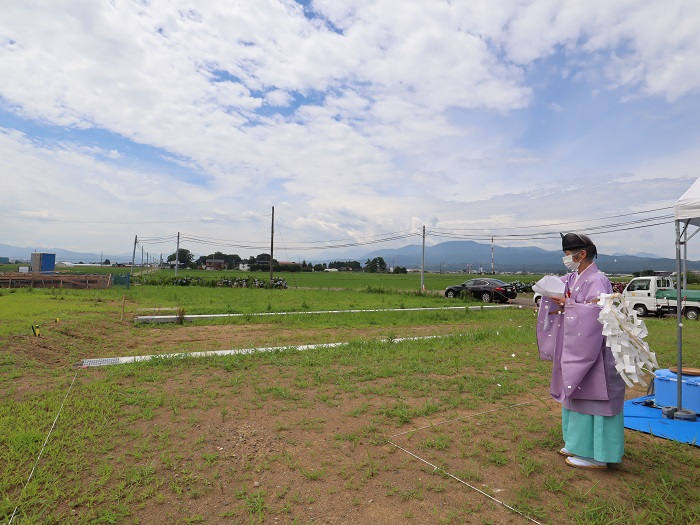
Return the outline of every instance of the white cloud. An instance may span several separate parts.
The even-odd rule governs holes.
[[[607,213],[605,196],[597,196],[593,210],[578,202],[553,203],[556,197],[572,199],[571,188],[606,184],[606,193],[631,189],[625,173],[642,180],[669,178],[672,189],[692,174],[697,155],[688,146],[647,148],[620,145],[613,159],[590,153],[596,140],[616,140],[604,134],[608,121],[586,122],[587,115],[599,115],[594,105],[617,98],[615,119],[626,119],[634,129],[636,116],[624,110],[648,99],[671,108],[684,101],[696,107],[700,77],[700,18],[692,2],[656,3],[547,0],[437,2],[374,0],[311,2],[317,16],[306,18],[303,7],[290,0],[260,0],[244,3],[212,1],[196,6],[177,0],[167,2],[49,0],[35,4],[12,2],[4,7],[0,25],[0,97],[3,115],[17,115],[29,122],[24,134],[7,130],[0,136],[4,164],[40,189],[34,193],[14,186],[0,201],[23,213],[51,210],[50,216],[70,217],[79,201],[82,217],[137,216],[157,222],[175,211],[192,220],[216,219],[222,222],[206,226],[213,237],[230,238],[230,222],[250,215],[250,236],[265,235],[254,226],[272,205],[283,203],[291,235],[300,240],[327,235],[347,236],[416,228],[416,216],[440,225],[495,224],[505,228],[525,222],[548,224],[548,212],[582,216]],[[150,147],[163,161],[141,159],[139,147]],[[665,122],[671,133],[687,133],[687,124]],[[592,97],[586,101],[566,91],[579,86]],[[556,125],[570,129],[571,136],[556,136]],[[656,205],[659,194],[638,203]],[[96,129],[117,143],[89,134]],[[17,222],[12,224],[18,240],[24,237]],[[107,226],[113,236],[125,228]]]
[[[507,34],[503,36],[503,45],[511,59],[522,65],[547,57],[562,49],[566,54],[595,53],[612,62],[605,72],[612,88],[623,87],[638,89],[648,95],[660,95],[671,101],[698,90],[700,86],[700,33],[699,29],[700,15],[695,4],[689,1],[675,1],[668,3],[641,3],[634,0],[611,2],[596,0],[588,2],[568,2],[564,0],[523,2],[509,14]]]

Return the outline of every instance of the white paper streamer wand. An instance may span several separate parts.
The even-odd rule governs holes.
[[[635,310],[630,312],[628,303],[620,293],[601,294],[599,304],[603,303],[598,319],[603,325],[603,333],[615,359],[617,371],[628,386],[632,387],[635,382],[646,387],[646,383],[642,378],[645,368],[651,371],[659,367],[655,355],[643,339],[648,333],[644,322],[638,319]]]

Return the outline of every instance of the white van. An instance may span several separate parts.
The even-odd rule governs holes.
[[[673,280],[669,277],[656,276],[634,277],[627,285],[623,291],[623,295],[632,309],[636,310],[638,316],[647,316],[649,313],[660,314],[668,313],[662,307],[668,303],[661,303],[656,298],[656,292],[660,290],[666,290],[674,288]]]
[[[638,316],[644,316],[653,313],[657,315],[675,314],[677,305],[675,286],[671,277],[649,276],[647,277],[638,277],[631,280],[624,289],[623,295],[631,307],[636,311]],[[682,290],[681,303],[681,313],[689,320],[700,320],[700,290]]]

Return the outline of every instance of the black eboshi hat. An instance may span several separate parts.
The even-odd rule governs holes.
[[[585,242],[578,234],[574,233],[570,233],[564,234],[560,233],[562,240],[562,251],[571,251],[589,248],[590,247],[595,245],[589,242]]]

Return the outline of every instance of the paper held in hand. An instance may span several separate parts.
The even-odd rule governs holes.
[[[533,291],[541,294],[546,297],[563,298],[565,297],[565,283],[558,277],[550,275],[546,275],[532,286]]]

